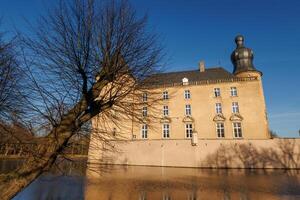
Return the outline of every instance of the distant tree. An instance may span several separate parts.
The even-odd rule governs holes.
[[[271,130],[270,129],[270,134],[271,138],[278,138],[279,137],[277,133],[275,131]]]
[[[21,78],[21,74],[19,66],[17,59],[17,53],[16,55],[14,40],[4,41],[4,37],[3,33],[0,33],[0,120],[7,120],[11,118],[13,114],[16,114],[20,110],[19,93],[17,92],[20,88],[19,79]]]
[[[146,17],[138,18],[135,12],[127,1],[110,1],[106,3],[90,0],[75,0],[71,1],[60,1],[59,5],[39,20],[39,24],[31,37],[23,36],[19,39],[22,43],[22,65],[27,83],[22,85],[26,91],[22,97],[25,104],[22,108],[21,117],[34,134],[44,133],[46,142],[37,152],[32,152],[32,156],[14,172],[1,176],[0,183],[0,199],[10,199],[47,170],[51,168],[59,156],[63,155],[64,151],[69,144],[73,137],[84,131],[90,131],[90,120],[97,115],[105,116],[112,109],[117,109],[119,114],[130,114],[138,120],[132,108],[132,102],[127,99],[137,98],[132,96],[142,92],[141,82],[148,76],[157,71],[161,57],[161,48],[158,44],[156,35],[152,34],[150,30],[146,28],[147,21]]]
[[[23,125],[18,117],[22,110],[23,103],[22,98],[22,88],[21,84],[23,76],[22,75],[22,71],[20,67],[18,59],[17,46],[17,42],[16,38],[10,39],[4,37],[4,33],[0,33],[0,142],[2,143],[7,141],[11,141],[18,142],[23,139],[31,136]],[[1,19],[0,24],[1,26]]]
[[[0,125],[0,144],[15,143],[28,142],[32,142],[33,136],[29,130],[21,124],[16,122],[8,123],[1,122]]]

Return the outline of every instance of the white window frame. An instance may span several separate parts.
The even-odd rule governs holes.
[[[191,116],[192,115],[191,110],[191,105],[190,104],[186,104],[185,107],[185,115],[187,116]]]
[[[141,131],[141,138],[143,139],[147,139],[148,137],[148,125],[146,124],[142,124]]]
[[[216,125],[216,130],[217,138],[224,138],[225,136],[225,126],[223,122],[217,122]]]
[[[221,114],[222,112],[222,104],[220,103],[216,103],[215,105],[215,109],[217,114]]]
[[[190,139],[191,137],[192,139],[193,133],[193,124],[191,123],[186,123],[185,126],[185,137]]]
[[[148,111],[147,107],[143,107],[142,110],[142,116],[145,117],[148,115]]]
[[[220,88],[214,88],[214,96],[216,97],[220,97],[221,96],[221,92]]]
[[[164,91],[163,94],[163,100],[168,100],[169,98],[168,91]]]
[[[148,94],[147,93],[143,93],[142,97],[142,101],[145,102],[149,101],[148,100]]]
[[[233,137],[236,138],[243,138],[243,136],[242,123],[240,122],[234,122],[232,123],[233,131]]]
[[[232,113],[239,113],[239,106],[238,102],[232,102]]]
[[[170,138],[170,124],[169,123],[166,123],[162,124],[162,138],[166,139],[169,138]]]
[[[169,107],[166,105],[164,105],[163,108],[163,116],[169,116]]]
[[[190,90],[185,90],[184,93],[184,98],[186,99],[190,99],[191,97],[191,95]]]
[[[230,91],[232,97],[236,97],[238,95],[237,92],[237,87],[232,87],[231,86]]]

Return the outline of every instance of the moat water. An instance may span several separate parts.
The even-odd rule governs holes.
[[[218,169],[219,170],[207,169],[177,168],[118,166],[94,166],[91,170],[86,170],[86,161],[78,161],[71,163],[66,163],[55,169],[41,176],[14,198],[14,200],[47,200],[51,199],[72,200],[78,200],[83,199],[94,200],[207,200],[274,200],[296,200],[300,199],[300,171],[296,170],[258,170]],[[5,173],[13,169],[21,163],[15,160],[2,160],[0,163],[0,172]]]

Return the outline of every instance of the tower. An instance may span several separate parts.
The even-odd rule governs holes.
[[[257,70],[254,65],[253,62],[254,55],[252,49],[248,48],[244,46],[244,38],[241,34],[235,37],[236,49],[232,52],[231,56],[231,60],[234,66],[233,73],[236,77],[247,78],[254,78],[257,80],[253,82],[247,82],[246,87],[251,97],[248,101],[249,105],[253,104],[254,98],[256,102],[256,107],[261,107],[257,110],[261,110],[261,116],[264,115],[261,118],[260,123],[263,123],[265,128],[265,136],[270,139],[270,135],[268,127],[268,122],[264,95],[262,81],[262,72]],[[251,131],[253,129],[247,128]],[[249,113],[253,112],[251,110]]]
[[[258,71],[254,66],[253,63],[253,59],[254,57],[252,49],[248,48],[244,46],[244,38],[241,34],[235,37],[236,49],[232,52],[231,56],[231,60],[234,66],[233,74],[239,77],[243,77],[256,76],[254,77],[262,76],[262,72]]]

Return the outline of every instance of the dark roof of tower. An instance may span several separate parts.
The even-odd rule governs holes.
[[[221,67],[218,67],[214,68],[206,68],[204,72],[200,72],[200,70],[182,71],[175,72],[161,73],[155,74],[149,77],[144,83],[146,85],[164,85],[176,83],[182,83],[182,78],[187,78],[189,82],[203,81],[210,80],[219,80],[226,79],[235,78],[235,76],[223,68]]]
[[[251,71],[255,71],[259,72],[254,66],[253,61],[254,55],[253,50],[244,46],[244,37],[241,35],[239,35],[235,37],[236,49],[232,52],[231,56],[231,60],[234,66],[233,74],[237,74],[243,72]]]

